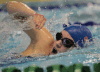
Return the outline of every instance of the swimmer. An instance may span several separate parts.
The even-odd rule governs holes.
[[[74,46],[79,46],[83,47],[84,46],[83,43],[87,42],[85,41],[91,39],[92,37],[92,35],[88,28],[84,26],[80,25],[72,25],[68,27],[65,27],[63,31],[57,33],[56,36],[56,40],[54,40],[54,38],[50,32],[44,27],[45,21],[46,23],[46,19],[43,15],[39,14],[33,10],[28,6],[25,4],[21,2],[13,1],[9,1],[7,4],[7,10],[9,14],[13,14],[14,15],[14,19],[26,20],[29,19],[30,15],[31,17],[32,15],[33,19],[31,19],[29,23],[31,28],[30,30],[24,30],[25,33],[30,37],[31,41],[29,45],[26,50],[19,54],[21,54],[21,57],[27,56],[31,56],[32,57],[36,56],[36,57],[41,55],[45,56],[49,55],[54,54],[65,52],[71,48],[76,47]],[[23,22],[22,20],[21,22]]]

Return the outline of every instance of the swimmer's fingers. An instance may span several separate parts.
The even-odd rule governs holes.
[[[39,14],[35,13],[37,14],[34,14],[33,21],[35,24],[39,24],[38,23]]]
[[[38,25],[39,21],[38,23],[39,18],[39,14],[35,13],[37,14],[34,14],[33,22],[35,23],[35,27],[38,28]]]
[[[44,19],[39,27],[40,30],[44,25],[46,21],[46,18],[44,18]]]
[[[38,20],[36,24],[37,24],[37,25],[38,30],[40,26],[44,19],[44,16],[43,15],[39,15],[38,18]]]
[[[35,14],[34,15],[33,21],[36,21],[39,15],[37,13]]]
[[[35,14],[34,17],[33,21],[36,25],[36,28],[41,29],[42,25],[43,27],[45,23],[43,23],[47,20],[46,19],[43,15],[39,14]]]

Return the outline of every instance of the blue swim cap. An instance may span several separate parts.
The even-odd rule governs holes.
[[[92,35],[89,29],[85,26],[79,25],[77,25],[73,24],[75,25],[70,25],[70,26],[65,28],[64,30],[66,30],[71,36],[74,40],[76,44],[76,46],[79,45],[80,47],[84,47],[84,41],[85,43],[84,38],[88,38],[89,39],[87,40],[92,39]]]

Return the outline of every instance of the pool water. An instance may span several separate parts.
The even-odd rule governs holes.
[[[97,25],[91,26],[87,26],[90,30],[93,36],[93,38],[94,42],[88,47],[84,48],[76,48],[70,51],[64,53],[60,53],[55,55],[46,56],[31,58],[27,57],[19,58],[13,58],[13,53],[19,53],[25,50],[29,44],[30,42],[30,40],[28,36],[19,28],[15,27],[13,21],[9,19],[9,16],[6,10],[1,10],[0,15],[0,25],[1,23],[0,30],[0,71],[4,68],[11,66],[15,66],[17,68],[22,70],[27,67],[32,65],[36,65],[43,68],[45,71],[46,72],[46,67],[51,66],[49,65],[60,64],[67,66],[71,65],[75,63],[81,63],[84,65],[90,66],[90,67],[93,72],[93,63],[97,63],[100,62],[100,34],[100,25],[99,27],[100,19],[99,21],[100,15],[100,5],[97,3],[89,2],[79,3],[73,2],[72,4],[65,1],[58,1],[56,2],[46,2],[45,6],[44,3],[44,2],[38,3],[34,3],[30,2],[25,4],[27,4],[37,12],[45,16],[47,19],[45,26],[52,34],[55,38],[55,34],[63,30],[63,24],[69,25],[72,24],[76,23],[85,24],[91,24],[89,23],[95,24],[99,24]]]

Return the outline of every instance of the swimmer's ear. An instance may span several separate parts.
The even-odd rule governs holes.
[[[84,38],[84,41],[88,40],[88,37],[86,35]]]

